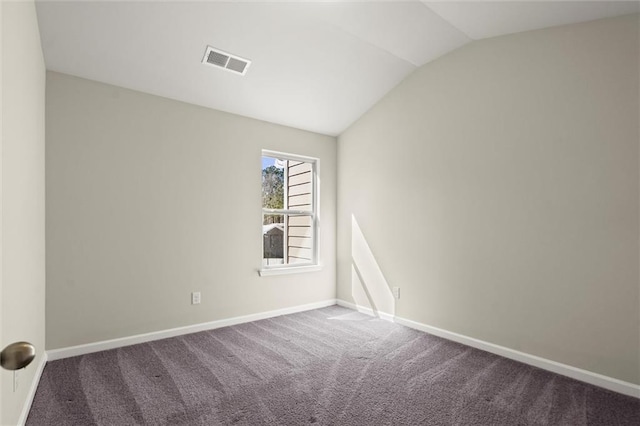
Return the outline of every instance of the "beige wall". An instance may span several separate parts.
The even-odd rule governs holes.
[[[311,303],[336,298],[335,243],[336,142],[334,138],[283,127],[57,73],[47,73],[47,149],[46,153],[47,249],[47,349],[53,349]],[[261,149],[266,149],[316,157],[321,160],[321,251],[322,271],[282,276],[258,277],[262,251],[261,218]],[[201,291],[202,304],[190,305],[190,292]]]
[[[26,400],[45,347],[45,199],[44,190],[45,122],[45,68],[41,49],[34,4],[30,2],[3,2],[2,7],[2,229],[2,276],[1,287],[2,299],[1,311],[2,323],[1,348],[15,341],[28,340],[36,346],[37,356],[34,362],[19,374],[18,390],[14,393],[12,387],[12,372],[0,370],[2,394],[0,424],[12,425],[17,423]]]
[[[395,315],[634,383],[640,383],[639,216],[639,68],[638,15],[511,35],[475,42],[425,66],[406,79],[338,139],[338,297],[352,302],[361,291],[352,285],[354,237],[352,219],[358,225],[389,286],[401,286],[401,297],[395,305]]]

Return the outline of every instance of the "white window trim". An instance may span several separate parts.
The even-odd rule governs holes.
[[[319,250],[320,244],[320,181],[319,177],[320,163],[320,158],[311,157],[270,150],[262,150],[262,156],[312,163],[312,187],[313,223],[313,231],[312,262],[266,266],[262,265],[262,258],[260,259],[261,267],[258,271],[260,276],[265,276],[291,274],[318,271],[322,269]],[[285,209],[275,210],[279,212],[308,214],[308,211],[301,211]],[[261,209],[261,216],[266,212],[273,211],[274,209]]]
[[[262,276],[285,275],[290,274],[302,273],[319,271],[323,269],[323,266],[319,264],[317,265],[301,264],[300,266],[296,266],[284,265],[284,267],[279,267],[265,268],[258,270],[259,275]]]

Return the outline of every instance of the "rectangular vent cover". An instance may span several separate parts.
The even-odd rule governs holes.
[[[251,61],[209,46],[207,46],[202,62],[205,64],[225,69],[234,73],[245,75],[248,68],[251,63]]]

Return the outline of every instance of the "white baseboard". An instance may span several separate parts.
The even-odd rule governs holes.
[[[390,319],[399,324],[472,347],[492,353],[574,379],[629,396],[640,398],[640,385],[635,384],[599,374],[526,353],[463,335],[438,328],[396,316]],[[371,309],[338,299],[336,304],[371,315],[375,314]]]
[[[32,381],[18,421],[18,425],[23,425],[25,424],[31,408],[35,395],[38,386],[40,382],[41,377],[48,359],[47,353],[44,351],[37,366],[36,367],[36,371]]]
[[[48,360],[53,361],[65,358],[106,350],[118,348],[151,341],[219,328],[239,324],[310,310],[331,306],[336,304],[336,299],[330,299],[324,301],[259,313],[225,319],[165,330],[92,343],[47,351]]]
[[[29,394],[28,398],[20,418],[23,424],[28,414],[45,362],[111,349],[197,332],[219,328],[294,313],[330,306],[335,304],[370,315],[375,317],[375,312],[370,308],[361,306],[339,299],[330,299],[324,301],[287,308],[225,319],[155,332],[47,351],[41,360]],[[394,322],[408,327],[492,353],[565,376],[629,396],[640,398],[640,385],[627,382],[512,349],[403,318],[384,313],[378,312],[378,316],[382,319]]]
[[[339,299],[335,302],[340,306],[342,306],[371,316],[375,316],[387,321],[394,322],[394,315],[378,311],[377,310],[377,315],[373,309]]]
[[[456,342],[492,353],[552,372],[623,394],[635,397],[640,398],[640,386],[634,384],[568,365],[484,341],[449,331],[430,326],[400,317],[395,317],[396,323]]]
[[[382,319],[386,321],[393,322],[395,322],[395,316],[390,314],[378,311],[378,316]]]

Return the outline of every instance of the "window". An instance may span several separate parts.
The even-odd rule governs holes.
[[[317,188],[318,160],[316,159],[268,151],[263,151],[262,162],[262,221],[263,251],[261,276],[268,272],[299,271],[303,267],[316,266],[318,262],[318,239],[317,235],[318,223],[318,192]]]

